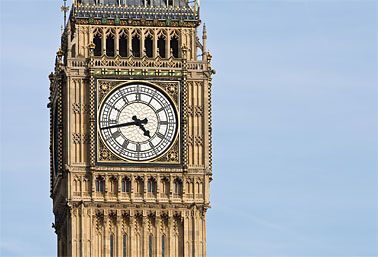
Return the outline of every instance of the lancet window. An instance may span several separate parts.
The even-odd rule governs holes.
[[[148,191],[149,193],[153,193],[156,192],[156,183],[153,179],[149,179],[147,185]]]
[[[178,44],[178,39],[176,37],[172,37],[174,38],[171,38],[170,42],[171,52],[174,58],[178,58],[179,57]]]
[[[140,57],[140,42],[139,35],[135,34],[132,38],[132,53],[134,57]]]
[[[100,33],[96,33],[94,37],[93,41],[94,45],[95,43],[94,56],[101,56],[102,52],[102,44],[101,35]]]
[[[122,190],[122,192],[126,193],[130,192],[130,184],[131,184],[129,179],[127,178],[126,178],[122,180],[122,186],[121,184]]]
[[[166,58],[166,45],[164,37],[160,36],[157,41],[159,54],[161,58]]]
[[[96,185],[96,192],[104,192],[104,179],[100,176],[98,177],[97,177],[95,185]]]
[[[128,47],[127,36],[125,34],[121,34],[119,38],[119,55],[122,57],[127,57],[128,55]]]

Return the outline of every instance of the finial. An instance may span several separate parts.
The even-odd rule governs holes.
[[[207,40],[207,34],[206,25],[204,22],[203,27],[203,39],[205,39],[206,38]]]
[[[60,47],[56,54],[60,57],[64,55],[64,51],[62,50],[61,49]]]
[[[207,46],[207,35],[206,26],[204,22],[203,29],[203,34],[202,38],[203,40],[202,55],[203,58],[206,58]]]
[[[66,20],[67,12],[69,11],[69,7],[66,5],[66,1],[68,0],[62,0],[64,1],[64,5],[61,7],[61,11],[64,12],[64,27],[66,24]]]

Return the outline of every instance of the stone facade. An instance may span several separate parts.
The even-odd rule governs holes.
[[[212,179],[211,146],[211,75],[215,73],[210,64],[211,56],[206,47],[206,31],[205,26],[201,44],[197,36],[197,29],[200,23],[197,6],[188,6],[185,13],[192,9],[194,20],[118,19],[106,19],[107,11],[98,20],[91,15],[80,17],[75,13],[85,13],[83,5],[75,1],[66,27],[62,36],[62,45],[57,54],[54,72],[50,76],[51,144],[51,194],[55,219],[54,227],[58,238],[58,256],[73,256],[182,257],[206,257],[206,212],[209,207],[209,185]],[[111,86],[130,81],[148,81],[169,94],[176,94],[179,116],[179,130],[176,144],[178,150],[165,152],[157,161],[134,163],[113,156],[111,151],[101,144],[98,134],[97,116],[101,87],[111,91]],[[182,8],[177,3],[167,11],[175,13],[176,17]],[[138,37],[140,54],[136,55],[132,39]],[[125,11],[125,6],[114,5],[113,13]],[[152,50],[145,46],[147,36],[152,42]],[[101,40],[96,49],[95,36]],[[106,7],[98,3],[92,3],[101,9]],[[109,52],[109,41],[114,52]],[[120,43],[126,43],[126,47],[121,48]],[[172,42],[178,45],[177,49],[171,45]]]

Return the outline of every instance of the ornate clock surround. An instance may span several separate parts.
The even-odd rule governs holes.
[[[94,101],[91,101],[91,109],[95,111],[96,115],[95,120],[96,127],[95,132],[95,139],[91,148],[95,150],[95,155],[96,165],[122,165],[126,164],[130,165],[161,166],[172,166],[181,167],[183,163],[182,149],[183,145],[182,124],[182,81],[178,80],[142,80],[121,78],[101,78],[99,77],[94,80],[96,92]],[[122,86],[136,83],[145,84],[156,88],[164,93],[172,103],[177,113],[177,132],[174,140],[167,150],[161,155],[151,160],[143,161],[134,161],[121,158],[117,155],[104,143],[99,131],[98,119],[101,106],[100,105],[103,100],[116,89]]]

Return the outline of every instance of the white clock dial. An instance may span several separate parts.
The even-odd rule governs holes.
[[[170,100],[161,91],[150,85],[138,83],[125,85],[116,89],[108,95],[101,105],[99,115],[99,131],[102,137],[109,148],[118,155],[123,158],[135,161],[144,161],[152,159],[164,153],[169,147],[175,138],[177,131],[177,114],[175,109]]]

